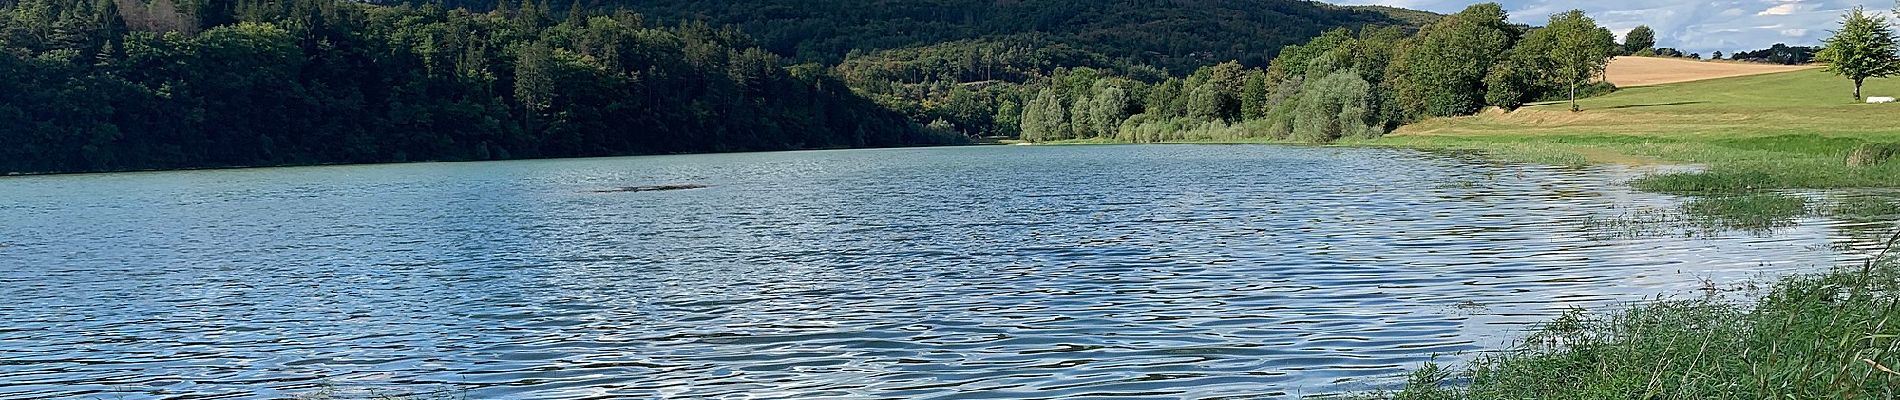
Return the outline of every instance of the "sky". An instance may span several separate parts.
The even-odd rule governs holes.
[[[1498,0],[1510,14],[1513,22],[1542,26],[1551,14],[1579,8],[1621,36],[1638,25],[1648,25],[1657,32],[1657,47],[1674,47],[1689,53],[1708,54],[1718,50],[1725,53],[1766,48],[1776,43],[1795,45],[1817,45],[1838,26],[1841,15],[1856,6],[1866,6],[1868,10],[1886,13],[1894,6],[1893,0],[1712,0],[1690,1],[1660,0],[1595,0],[1584,2],[1545,0]],[[1445,13],[1453,13],[1482,0],[1327,0],[1334,3],[1358,5],[1383,5]]]

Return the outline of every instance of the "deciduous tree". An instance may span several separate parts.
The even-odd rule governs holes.
[[[1544,30],[1553,38],[1554,44],[1549,50],[1550,63],[1555,80],[1568,87],[1572,112],[1581,110],[1576,99],[1579,86],[1587,84],[1603,72],[1614,52],[1614,37],[1609,31],[1599,26],[1581,10],[1573,10],[1552,16]]]
[[[1652,49],[1656,43],[1655,33],[1652,28],[1644,25],[1639,25],[1626,34],[1622,47],[1624,54],[1632,54],[1643,50]]]
[[[1900,74],[1900,57],[1896,57],[1896,39],[1886,17],[1877,13],[1870,14],[1858,7],[1843,16],[1841,28],[1834,32],[1834,36],[1824,41],[1825,45],[1816,55],[1817,60],[1826,64],[1826,71],[1848,78],[1854,82],[1854,98],[1858,100],[1862,98],[1861,89],[1866,79],[1879,78]]]

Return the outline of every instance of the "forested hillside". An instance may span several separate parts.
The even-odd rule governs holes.
[[[1031,106],[1064,107],[1063,113],[1102,119],[1068,132],[1111,135],[1122,119],[1154,109],[1146,118],[1241,119],[1241,88],[1231,71],[1266,67],[1286,46],[1328,31],[1375,29],[1382,36],[1402,36],[1441,16],[1382,7],[1342,7],[1297,0],[1108,1],[838,0],[805,2],[648,0],[448,0],[385,5],[333,0],[0,0],[0,74],[19,78],[0,83],[0,172],[54,172],[434,160],[470,160],[956,143],[975,136],[1018,136],[1027,117],[1048,125],[1051,112],[1029,112]],[[1258,113],[1266,79],[1249,76],[1247,112]],[[1037,103],[1041,93],[1069,93]]]
[[[1334,28],[1374,25],[1419,26],[1436,19],[1435,14],[1384,7],[1344,7],[1303,0],[834,0],[808,1],[755,0],[553,0],[560,9],[574,4],[603,8],[623,7],[669,23],[696,21],[736,27],[758,39],[763,48],[800,61],[835,65],[855,53],[933,45],[947,42],[996,39],[1030,33],[1044,34],[1048,40],[1131,64],[1153,65],[1181,75],[1203,66],[1235,59],[1250,66],[1264,66],[1282,46],[1295,44]],[[489,0],[446,0],[448,5],[480,9],[494,8],[499,3]]]
[[[779,56],[757,48],[740,32],[699,24],[656,26],[635,13],[551,12],[533,2],[489,13],[432,6],[380,6],[333,0],[172,2],[167,0],[0,0],[0,89],[0,174],[264,165],[490,159],[934,144],[960,141],[961,135],[926,129],[854,93],[819,66],[786,67]]]
[[[703,21],[734,26],[759,38],[766,49],[806,62],[832,66],[832,74],[859,92],[919,123],[972,136],[1019,136],[1022,112],[1042,88],[1063,82],[1072,70],[1087,69],[1081,75],[1104,75],[1146,84],[1192,73],[1204,67],[1229,62],[1263,69],[1286,47],[1332,30],[1390,26],[1405,34],[1442,17],[1436,14],[1385,7],[1344,7],[1299,0],[1124,1],[1120,0],[991,1],[967,0],[837,0],[791,3],[755,0],[712,2],[673,0],[598,0],[602,7],[628,7],[663,21]],[[483,0],[460,0],[475,8]]]

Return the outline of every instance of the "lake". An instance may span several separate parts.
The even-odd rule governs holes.
[[[1161,398],[1278,397],[1393,388],[1405,372],[1432,358],[1452,363],[1501,346],[1570,307],[1600,310],[1659,296],[1697,296],[1703,289],[1858,260],[1856,223],[1807,216],[1771,232],[1721,232],[1699,235],[1618,235],[1601,221],[1679,206],[1680,198],[1632,191],[1624,183],[1641,172],[1614,168],[1574,169],[1492,162],[1469,156],[1386,149],[1261,146],[991,146],[38,176],[0,181],[0,398],[240,398],[292,396],[326,389],[338,393],[440,391],[470,398],[1062,398],[1108,396]],[[685,190],[630,192],[613,189],[649,185],[707,185]]]

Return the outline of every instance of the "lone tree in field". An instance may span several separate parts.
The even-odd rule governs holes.
[[[1550,72],[1557,82],[1569,86],[1571,108],[1574,113],[1581,110],[1576,100],[1579,85],[1588,84],[1590,80],[1604,72],[1613,53],[1617,51],[1614,36],[1610,31],[1599,26],[1581,10],[1573,10],[1553,16],[1544,29],[1552,42],[1549,51]]]
[[[1634,54],[1643,50],[1652,49],[1656,43],[1655,33],[1649,26],[1637,26],[1625,35],[1625,39],[1623,45],[1624,54]]]
[[[1841,29],[1835,32],[1833,37],[1825,40],[1823,49],[1816,53],[1816,60],[1827,64],[1826,71],[1849,78],[1854,82],[1854,97],[1857,101],[1862,98],[1861,89],[1866,79],[1892,76],[1900,73],[1900,56],[1896,56],[1896,39],[1884,15],[1867,13],[1858,6],[1844,17]]]

